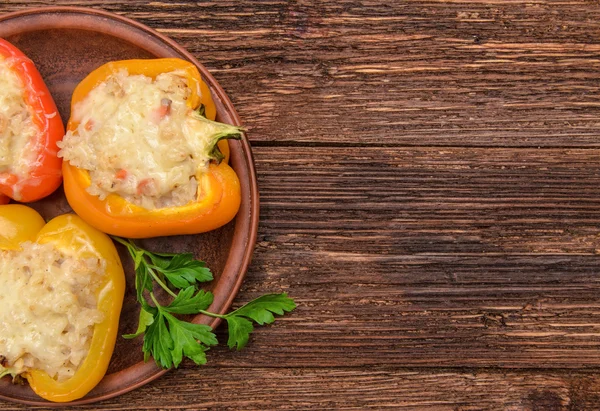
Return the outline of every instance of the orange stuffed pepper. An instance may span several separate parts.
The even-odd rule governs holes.
[[[71,115],[59,154],[64,159],[63,168],[64,187],[67,200],[75,212],[91,225],[109,234],[132,238],[140,238],[205,232],[219,227],[234,219],[241,202],[239,179],[228,163],[229,150],[226,138],[241,138],[242,128],[214,121],[216,110],[208,88],[194,65],[181,59],[169,58],[150,60],[127,60],[108,63],[89,74],[76,88],[72,98]]]

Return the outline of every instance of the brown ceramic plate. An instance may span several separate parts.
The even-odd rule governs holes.
[[[190,61],[197,65],[204,79],[210,87],[217,109],[217,120],[240,126],[240,119],[224,91],[203,66],[189,53],[170,39],[139,23],[126,18],[99,10],[70,7],[52,7],[27,10],[0,16],[0,36],[14,44],[33,60],[53,95],[65,125],[70,113],[70,99],[73,89],[89,72],[108,61],[137,58],[179,57]],[[224,314],[229,308],[239,288],[251,258],[256,239],[258,220],[258,193],[253,161],[249,144],[244,140],[231,142],[231,164],[239,176],[242,189],[242,201],[240,210],[235,220],[220,229],[201,235],[158,238],[141,241],[141,245],[155,251],[176,252],[188,251],[207,262],[216,278],[205,287],[216,295],[210,311]],[[126,340],[119,336],[107,375],[86,397],[72,403],[77,404],[90,403],[120,395],[155,379],[165,373],[152,362],[144,363],[141,348],[141,339]],[[120,250],[126,272],[128,284],[120,324],[119,334],[132,333],[136,330],[139,307],[135,300],[132,263],[124,250]],[[35,395],[28,386],[13,385],[7,377],[0,381],[0,398],[33,405],[52,405]],[[60,188],[53,195],[32,205],[47,219],[71,211]],[[198,315],[193,321],[216,327],[218,320]]]

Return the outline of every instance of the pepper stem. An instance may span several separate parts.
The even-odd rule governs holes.
[[[218,147],[218,142],[224,139],[235,139],[240,140],[245,130],[244,128],[214,121],[208,119],[196,111],[195,119],[202,123],[202,129],[201,131],[211,136],[207,145],[207,156],[218,164],[224,159],[224,156]]]

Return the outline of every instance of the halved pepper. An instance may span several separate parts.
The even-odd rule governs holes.
[[[77,258],[95,257],[99,254],[106,262],[106,270],[104,278],[97,290],[98,308],[104,315],[104,319],[95,325],[88,354],[74,375],[65,381],[59,382],[40,370],[29,370],[21,376],[26,378],[34,392],[44,399],[56,402],[68,402],[82,397],[98,384],[106,373],[116,340],[119,320],[125,289],[125,277],[117,250],[108,236],[85,223],[81,218],[72,214],[67,214],[56,217],[46,224],[44,220],[34,209],[18,204],[0,205],[0,250],[20,250],[20,244],[26,241],[32,241],[40,243],[52,243],[57,249]]]
[[[15,200],[23,202],[32,202],[47,196],[57,189],[61,182],[61,167],[62,161],[57,155],[58,149],[56,144],[64,135],[64,127],[54,101],[34,63],[17,48],[5,40],[0,39],[0,59],[21,80],[24,91],[23,95],[24,101],[32,117],[33,123],[39,131],[35,136],[36,159],[32,163],[26,173],[18,173],[8,167],[0,171],[0,193]]]
[[[131,203],[122,197],[111,192],[103,201],[97,196],[88,193],[86,189],[92,183],[88,171],[74,167],[67,161],[63,161],[63,173],[65,194],[70,205],[77,214],[90,224],[109,234],[132,238],[143,238],[181,234],[194,234],[213,230],[231,221],[238,211],[241,201],[239,180],[234,170],[228,165],[229,149],[227,141],[221,138],[231,138],[231,135],[219,135],[208,150],[214,160],[205,172],[196,176],[198,183],[197,199],[183,206],[161,208],[150,210]],[[192,63],[176,58],[116,61],[105,64],[88,75],[76,88],[72,96],[71,111],[96,87],[104,82],[112,75],[124,69],[131,75],[144,75],[153,79],[160,74],[175,71],[183,72],[191,92],[186,103],[192,111],[203,107],[205,117],[209,120],[214,120],[217,112],[208,87],[204,82],[198,70]],[[66,128],[76,134],[79,123],[71,117]]]

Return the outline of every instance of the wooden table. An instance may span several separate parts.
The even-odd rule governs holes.
[[[96,405],[99,410],[185,409],[250,410],[312,409],[317,410],[411,409],[434,410],[600,410],[600,280],[598,255],[600,248],[600,7],[596,1],[489,0],[439,1],[284,1],[154,2],[138,1],[34,2],[40,4],[87,5],[122,14],[155,28],[182,44],[207,66],[228,93],[247,127],[255,156],[261,194],[260,229],[254,259],[235,306],[266,292],[287,291],[299,302],[298,310],[269,327],[258,328],[244,352],[232,352],[223,346],[210,351],[209,365],[199,368],[190,364],[130,393]],[[0,13],[33,6],[22,0],[1,3]],[[10,403],[0,403],[0,410],[27,409]]]

